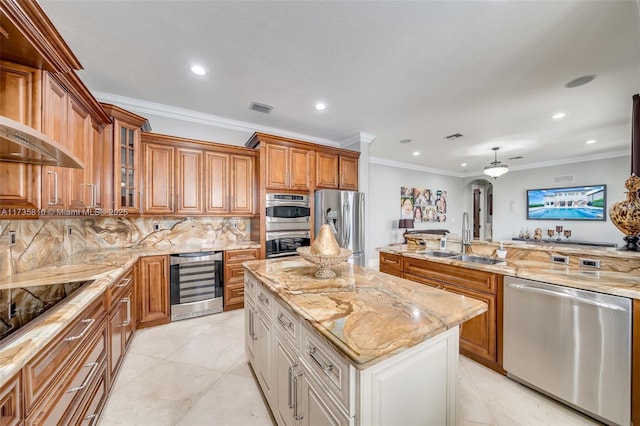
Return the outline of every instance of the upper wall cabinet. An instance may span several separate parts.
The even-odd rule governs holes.
[[[299,192],[308,192],[317,189],[333,189],[358,190],[358,164],[359,152],[329,147],[277,136],[260,133],[255,133],[245,145],[251,148],[259,148],[261,152],[261,175],[265,178],[261,184],[266,191],[289,190]]]
[[[74,72],[82,67],[36,2],[3,0],[0,9],[2,60],[0,67],[0,114],[38,130],[71,152],[85,165],[84,169],[70,169],[0,161],[0,174],[3,184],[0,193],[0,209],[39,209],[43,210],[98,207],[101,203],[98,198],[103,180],[102,167],[94,167],[94,150],[103,148],[104,140],[101,136],[102,130],[109,121],[109,117]],[[34,218],[38,215],[10,215],[4,218]],[[57,210],[57,215],[65,213]]]
[[[331,151],[316,151],[316,189],[337,189],[358,191],[358,157],[359,153],[355,152],[343,153],[339,153]]]
[[[293,190],[308,191],[312,189],[313,183],[312,179],[313,175],[313,160],[314,152],[310,150],[269,144],[266,144],[266,188],[269,190]]]
[[[144,195],[145,214],[206,215],[249,216],[255,214],[255,162],[256,152],[248,149],[213,143],[150,133],[142,133],[142,143],[144,150],[144,174],[145,178]]]
[[[150,130],[147,119],[110,104],[102,104],[103,108],[112,119],[112,123],[107,130],[110,134],[113,147],[113,168],[112,172],[114,177],[112,193],[113,197],[113,207],[117,214],[135,214],[140,213],[141,200],[142,164],[140,140],[141,136],[141,130]]]

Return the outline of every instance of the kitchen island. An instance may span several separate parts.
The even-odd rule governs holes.
[[[332,268],[337,274],[336,278],[320,279],[314,277],[317,266],[296,257],[285,259],[245,262],[246,351],[261,389],[278,423],[285,425],[296,423],[313,424],[328,422],[339,424],[454,424],[457,420],[458,344],[459,325],[487,310],[487,305],[482,302],[346,263]]]

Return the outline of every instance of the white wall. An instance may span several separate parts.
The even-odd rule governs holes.
[[[393,243],[401,242],[403,230],[398,230],[398,221],[400,214],[400,190],[401,186],[447,190],[447,221],[443,223],[430,223],[416,224],[416,229],[448,229],[451,233],[460,234],[463,200],[465,194],[463,184],[463,180],[459,178],[371,163],[369,171],[369,186],[367,207],[369,211],[369,223],[367,227],[369,231],[365,238],[367,265],[378,260],[378,252],[374,249]]]
[[[519,171],[511,171],[506,175],[494,181],[494,209],[493,224],[495,241],[506,240],[516,237],[522,228],[528,228],[532,236],[534,228],[541,227],[546,238],[546,230],[561,225],[572,231],[571,239],[586,241],[611,242],[621,246],[623,234],[611,223],[608,214],[604,222],[537,220],[526,220],[526,189],[601,184],[607,184],[606,205],[607,210],[615,203],[626,199],[624,183],[630,174],[630,156],[615,158]],[[555,177],[573,176],[573,182],[554,182]],[[510,211],[510,204],[515,202],[515,211]]]

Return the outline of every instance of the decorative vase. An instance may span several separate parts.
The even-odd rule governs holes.
[[[627,244],[619,250],[636,251],[640,251],[640,246],[637,244],[640,239],[640,178],[633,173],[625,182],[625,186],[628,190],[626,200],[614,204],[609,210],[609,215],[612,222],[621,232],[625,234],[624,240]]]

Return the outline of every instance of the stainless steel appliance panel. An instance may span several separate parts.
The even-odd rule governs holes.
[[[511,277],[504,277],[504,367],[509,376],[568,404],[606,423],[624,425],[630,425],[631,399],[631,299]]]
[[[171,317],[172,321],[220,312],[223,310],[222,265],[222,252],[206,252],[204,253],[185,253],[171,255],[171,278],[170,289]]]
[[[354,255],[349,262],[364,266],[365,262],[364,249],[365,251],[364,230],[364,213],[365,201],[363,193],[350,191],[330,190],[320,190],[315,192],[315,235],[317,235],[322,224],[329,224],[333,228],[336,239],[340,247],[349,249],[353,251]]]
[[[271,232],[266,232],[266,258],[273,258],[297,255],[296,248],[310,245],[310,230],[306,231],[293,231]]]

